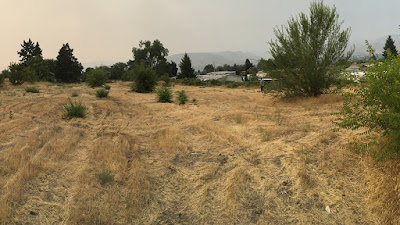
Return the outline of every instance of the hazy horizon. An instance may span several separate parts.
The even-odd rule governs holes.
[[[2,26],[3,40],[0,44],[0,69],[4,69],[12,62],[19,62],[17,51],[21,50],[20,43],[30,38],[35,42],[39,42],[42,49],[44,58],[55,58],[63,43],[69,43],[79,61],[85,64],[91,62],[126,61],[133,58],[131,49],[138,46],[140,40],[150,40],[159,39],[169,51],[171,55],[186,52],[204,52],[239,51],[257,53],[265,53],[270,49],[266,42],[274,38],[273,29],[278,26],[286,25],[290,16],[296,16],[301,12],[308,13],[311,0],[302,1],[288,0],[273,0],[269,1],[257,0],[248,1],[240,0],[201,1],[189,0],[140,0],[132,1],[124,0],[108,1],[104,0],[70,1],[39,0],[33,1],[19,1],[3,0],[0,4],[3,11],[0,15]],[[384,3],[375,1],[360,1],[330,0],[324,2],[330,6],[335,5],[340,16],[340,20],[344,20],[343,28],[351,27],[352,31],[351,41],[370,39],[375,39],[394,34],[399,34],[400,15],[397,11],[400,7],[400,1],[389,0]]]

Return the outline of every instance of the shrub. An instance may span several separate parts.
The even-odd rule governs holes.
[[[236,88],[242,85],[240,84],[242,83],[236,82],[232,82],[230,83],[229,83],[225,86],[228,88]]]
[[[170,77],[169,79],[168,75],[164,75],[160,77],[160,81],[164,81],[164,85],[162,85],[167,87],[170,86]]]
[[[155,86],[157,81],[156,75],[153,69],[142,64],[134,66],[133,71],[133,77],[134,83],[132,86],[132,91],[135,91],[139,93],[148,93],[153,92]]]
[[[102,98],[104,97],[108,97],[109,91],[105,89],[101,88],[103,89],[98,89],[95,94],[96,96],[97,97]]]
[[[104,86],[104,89],[109,90],[112,88],[108,85],[106,83]]]
[[[86,76],[86,82],[89,86],[94,87],[99,87],[106,83],[106,82],[108,79],[108,75],[106,71],[104,69],[100,68],[96,68],[92,70],[88,72],[88,73]]]
[[[13,85],[20,85],[24,83],[25,81],[24,68],[22,64],[20,64],[12,63],[9,67],[10,71],[9,75],[8,73],[10,83]]]
[[[177,91],[178,96],[177,97],[178,101],[180,105],[186,104],[187,100],[188,100],[188,98],[184,90],[180,90],[182,91]]]
[[[80,95],[76,92],[73,92],[71,95],[71,97],[78,97]]]
[[[32,86],[28,87],[26,87],[25,90],[26,92],[35,93],[39,93],[39,91],[36,87]]]
[[[157,89],[157,94],[158,102],[168,103],[172,102],[172,92],[170,88],[164,87],[162,87]]]
[[[0,85],[1,87],[3,83],[5,78],[5,74],[4,73],[0,73]]]
[[[104,170],[100,173],[96,174],[96,176],[101,185],[105,185],[106,184],[114,181],[114,175],[109,171]]]
[[[377,161],[387,158],[391,158],[399,155],[400,151],[400,95],[398,94],[400,90],[400,57],[394,58],[390,57],[385,59],[381,65],[377,63],[369,68],[365,75],[365,83],[360,84],[360,87],[349,93],[345,94],[346,98],[337,123],[341,127],[351,129],[368,128],[363,134],[368,134],[370,138],[368,144],[361,144],[353,143],[356,148],[367,152]]]
[[[68,98],[69,102],[64,107],[64,118],[69,119],[76,117],[77,118],[83,118],[85,117],[86,107],[80,102],[82,101],[77,102],[75,101],[73,102],[69,99]]]

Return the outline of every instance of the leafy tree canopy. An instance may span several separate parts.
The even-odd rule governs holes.
[[[273,58],[273,61],[276,66],[276,70],[269,71],[272,77],[277,79],[275,90],[279,91],[288,96],[304,95],[305,96],[317,96],[321,94],[333,84],[337,78],[339,71],[345,67],[346,63],[351,56],[354,50],[345,53],[351,32],[349,28],[341,31],[341,23],[336,8],[325,5],[321,1],[311,3],[309,16],[303,13],[299,14],[299,16],[290,18],[286,27],[278,28],[274,29],[276,40],[269,42],[270,46],[270,52]]]
[[[133,52],[134,60],[137,63],[144,63],[145,66],[152,67],[156,66],[158,64],[163,61],[165,62],[166,60],[165,56],[168,56],[169,50],[163,46],[163,44],[158,40],[154,40],[152,44],[150,41],[140,41],[139,46],[139,48],[133,47],[132,52]]]

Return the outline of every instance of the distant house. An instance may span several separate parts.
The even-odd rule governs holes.
[[[238,75],[237,76],[235,71],[219,71],[215,72],[212,72],[208,73],[205,75],[199,75],[196,77],[203,81],[210,80],[229,81],[242,81],[243,76]]]

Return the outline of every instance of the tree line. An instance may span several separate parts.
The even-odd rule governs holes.
[[[11,63],[8,69],[2,71],[0,78],[4,81],[4,77],[9,78],[10,83],[14,85],[18,85],[25,82],[48,81],[52,81],[69,83],[85,81],[87,76],[96,69],[101,70],[107,74],[107,79],[129,81],[133,81],[138,69],[142,67],[152,70],[154,72],[156,81],[171,77],[184,78],[196,78],[196,73],[192,66],[191,60],[187,54],[184,55],[179,65],[180,69],[180,73],[178,73],[178,65],[172,61],[167,61],[168,51],[159,40],[149,41],[140,41],[139,47],[132,47],[133,59],[126,62],[118,62],[110,66],[101,66],[94,68],[87,68],[83,72],[83,66],[74,55],[73,50],[68,43],[63,44],[58,53],[56,59],[44,59],[39,42],[35,43],[30,39],[21,43],[21,50],[17,52],[20,58],[19,63]]]

